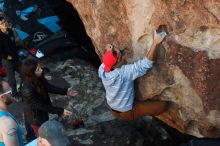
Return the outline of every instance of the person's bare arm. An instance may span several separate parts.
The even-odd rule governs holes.
[[[4,81],[1,82],[4,93],[5,92],[6,92],[10,90],[10,86],[8,82]]]
[[[156,33],[156,31],[154,31],[154,37],[153,44],[152,44],[150,49],[146,55],[147,58],[152,61],[154,60],[154,57],[156,53],[158,47],[157,46],[161,41],[162,43],[162,39],[163,40],[165,36],[161,36],[160,34]]]
[[[0,128],[5,146],[19,146],[19,144],[17,132],[17,125],[14,120],[9,117],[3,117],[0,119],[2,119],[0,123],[1,123],[1,128]]]

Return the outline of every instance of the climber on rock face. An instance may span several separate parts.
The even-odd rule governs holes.
[[[137,61],[132,64],[125,64],[125,57],[121,54],[119,49],[118,49],[112,45],[108,44],[106,47],[106,51],[102,59],[102,63],[99,68],[99,76],[102,80],[104,87],[106,91],[106,96],[107,102],[111,109],[113,116],[128,120],[133,120],[140,117],[148,115],[156,115],[161,113],[165,111],[168,106],[168,102],[164,101],[138,101],[136,97],[135,99],[134,80],[137,78],[144,75],[152,68],[153,64],[153,60],[158,48],[157,45],[163,40],[166,35],[166,32],[158,33],[154,31],[153,43],[149,51],[144,58]]]

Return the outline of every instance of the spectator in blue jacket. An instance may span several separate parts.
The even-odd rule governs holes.
[[[24,146],[68,146],[70,143],[66,134],[65,135],[65,130],[61,123],[57,121],[53,120],[48,120],[50,121],[47,121],[40,126],[39,133],[39,137],[30,143]]]

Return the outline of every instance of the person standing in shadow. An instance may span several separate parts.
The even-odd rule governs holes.
[[[68,116],[73,114],[72,112],[66,109],[59,107],[57,107],[53,106],[48,93],[60,94],[65,95],[71,96],[75,96],[77,95],[77,91],[76,91],[71,88],[63,88],[57,87],[51,84],[45,79],[43,75],[43,71],[40,65],[36,60],[32,59],[26,59],[22,62],[21,71],[24,80],[23,85],[21,91],[24,102],[24,113],[25,121],[29,124],[30,124],[36,135],[37,136],[38,135],[38,131],[41,124],[48,120],[49,120],[49,113],[52,114],[56,114],[60,116]]]
[[[19,100],[15,75],[15,71],[19,73],[20,73],[20,67],[21,63],[19,59],[19,56],[18,49],[15,42],[15,38],[13,32],[8,26],[9,26],[7,21],[2,17],[0,15],[0,53],[2,64],[6,71],[6,74],[7,80],[9,84],[12,89],[12,95],[14,99],[18,101]],[[21,82],[20,85],[21,87]]]

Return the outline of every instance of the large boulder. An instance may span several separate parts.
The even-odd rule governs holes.
[[[220,4],[219,0],[209,0],[211,1],[199,0],[195,1],[191,0],[153,0],[89,0],[68,0],[78,12],[81,18],[87,33],[91,39],[96,49],[100,59],[105,51],[105,44],[111,43],[121,48],[126,48],[130,50],[127,56],[128,62],[132,62],[143,57],[152,44],[152,33],[159,25],[164,24],[168,27],[169,35],[161,45],[159,50],[155,67],[146,75],[137,81],[137,93],[139,98],[143,100],[148,99],[156,99],[173,101],[174,105],[165,113],[157,117],[163,121],[182,132],[199,137],[220,137],[220,100],[219,96],[220,84],[220,58]]]

